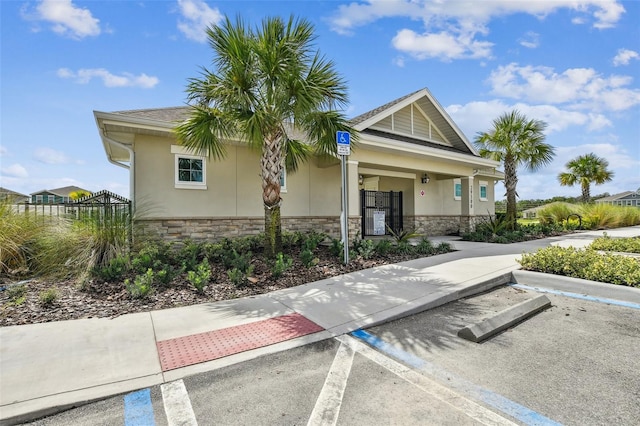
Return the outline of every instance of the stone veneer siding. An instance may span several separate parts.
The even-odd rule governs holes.
[[[231,238],[258,234],[264,232],[264,217],[224,217],[220,218],[189,218],[177,219],[173,218],[147,219],[140,219],[135,222],[137,234],[144,237],[160,238],[167,241],[178,241],[189,239],[196,241],[216,241],[226,237]],[[284,232],[304,232],[313,231],[325,233],[332,238],[340,238],[340,222],[339,217],[282,217],[282,228]],[[349,217],[349,232],[351,240],[360,230],[360,217]]]
[[[405,218],[405,224],[411,223],[414,229],[418,232],[426,236],[451,235],[458,235],[465,232],[473,231],[478,223],[486,219],[486,216],[430,216],[414,216]]]

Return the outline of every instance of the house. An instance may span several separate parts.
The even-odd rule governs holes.
[[[595,200],[595,204],[607,204],[621,206],[631,206],[640,207],[640,188],[635,191],[628,191]]]
[[[83,191],[90,194],[91,192],[76,186],[69,186],[48,190],[42,190],[30,194],[31,203],[38,204],[54,204],[69,203],[73,200],[70,195],[75,192]]]
[[[494,213],[494,184],[505,176],[496,169],[500,163],[481,157],[473,146],[426,87],[352,119],[351,124],[359,133],[359,143],[346,160],[346,171],[349,232],[364,237],[386,233],[386,226],[396,229],[415,229],[427,235],[439,235],[469,230],[480,217]],[[215,161],[179,146],[172,129],[189,115],[188,106],[111,112],[93,112],[108,161],[130,171],[130,193],[138,227],[168,239],[218,239],[222,237],[259,233],[264,230],[264,214],[259,166],[260,153],[251,150],[244,144],[230,140],[225,160]],[[289,231],[314,229],[336,237],[340,234],[341,196],[341,159],[315,158],[300,166],[297,172],[283,175],[281,213],[283,229]]]
[[[19,193],[6,188],[0,187],[0,202],[7,200],[14,204],[16,204],[28,202],[30,196],[23,194]]]

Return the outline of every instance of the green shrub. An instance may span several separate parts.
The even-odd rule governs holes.
[[[375,253],[375,244],[372,240],[368,239],[355,239],[354,241],[353,250],[356,254],[364,259],[368,259],[372,257]]]
[[[293,263],[293,259],[290,257],[280,252],[276,256],[271,269],[272,275],[274,278],[278,278],[283,275],[283,273],[291,267]]]
[[[133,298],[144,298],[148,296],[152,290],[153,286],[154,278],[154,272],[150,267],[145,274],[139,275],[136,276],[133,282],[128,279],[126,279],[124,284],[126,289]]]
[[[435,253],[435,249],[432,244],[431,241],[424,237],[418,242],[418,243],[415,247],[416,254],[417,253],[423,255],[430,255]]]
[[[330,249],[329,249],[331,254],[336,257],[342,257],[344,252],[344,245],[342,241],[338,239],[332,238],[331,241]]]
[[[310,231],[310,232],[306,234],[303,238],[304,238],[303,247],[312,251],[316,249],[318,245],[324,241],[327,237],[326,234],[314,231]]]
[[[156,272],[156,279],[160,284],[165,286],[170,284],[177,276],[179,274],[179,270],[176,269],[170,265],[165,265],[164,267]]]
[[[20,306],[26,301],[27,287],[25,284],[20,284],[11,286],[6,289],[7,295],[9,299],[9,303],[15,306]]]
[[[93,269],[92,274],[93,275],[106,282],[115,282],[120,280],[128,270],[128,262],[126,257],[120,256],[111,260],[108,265],[101,267],[97,267]]]
[[[393,249],[391,241],[384,239],[382,239],[377,242],[375,246],[375,252],[378,256],[383,257],[390,253]]]
[[[237,287],[242,287],[248,283],[247,277],[253,273],[253,265],[250,265],[246,272],[243,271],[238,268],[234,268],[227,271],[227,274],[232,283]]]
[[[619,252],[640,253],[640,238],[637,237],[633,238],[611,238],[605,233],[603,237],[598,238],[591,243],[590,248],[595,250]]]
[[[49,307],[53,305],[59,296],[58,291],[52,287],[47,289],[40,292],[38,296],[39,303],[43,307]]]
[[[185,240],[182,246],[176,255],[178,264],[181,266],[184,271],[192,271],[196,270],[200,260],[201,256],[201,244],[198,243],[191,240]]]
[[[387,230],[391,235],[396,242],[397,243],[403,243],[408,241],[413,238],[419,237],[423,234],[418,233],[415,229],[410,229],[406,230],[402,229],[396,232],[387,225]]]
[[[411,254],[416,249],[407,241],[398,241],[393,247],[393,251],[398,254]]]
[[[549,273],[614,284],[640,287],[640,261],[631,257],[609,254],[601,254],[592,249],[576,249],[572,247],[566,248],[552,246],[539,250],[535,253],[529,254],[523,254],[519,262],[525,270]]]
[[[207,259],[203,259],[197,267],[195,271],[188,271],[187,279],[196,289],[199,293],[203,292],[205,286],[208,284],[211,277],[211,268],[209,264]]]
[[[452,246],[449,242],[441,241],[436,248],[436,253],[447,253],[453,251],[454,251]]]
[[[310,249],[304,248],[306,249],[303,249],[300,255],[300,259],[302,263],[305,267],[309,268],[318,264],[319,260],[313,253]]]

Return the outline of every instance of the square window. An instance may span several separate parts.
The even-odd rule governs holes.
[[[206,184],[206,162],[205,157],[189,155],[182,155],[180,152],[175,157],[175,188],[182,189],[207,189]]]

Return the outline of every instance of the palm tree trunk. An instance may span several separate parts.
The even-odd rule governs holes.
[[[517,205],[516,196],[517,178],[516,165],[512,158],[508,156],[504,159],[505,175],[505,182],[504,180],[507,198],[507,204],[506,219],[508,223],[507,228],[514,231],[517,220]]]
[[[589,183],[583,182],[581,186],[582,186],[582,199],[583,203],[589,203],[590,201],[590,187]]]
[[[263,200],[265,212],[265,254],[272,258],[282,251],[282,237],[280,204],[281,200],[280,193],[281,189],[280,184],[280,178],[282,166],[282,158],[283,154],[281,137],[277,134],[276,136],[266,139],[262,147],[261,166],[262,180]]]

